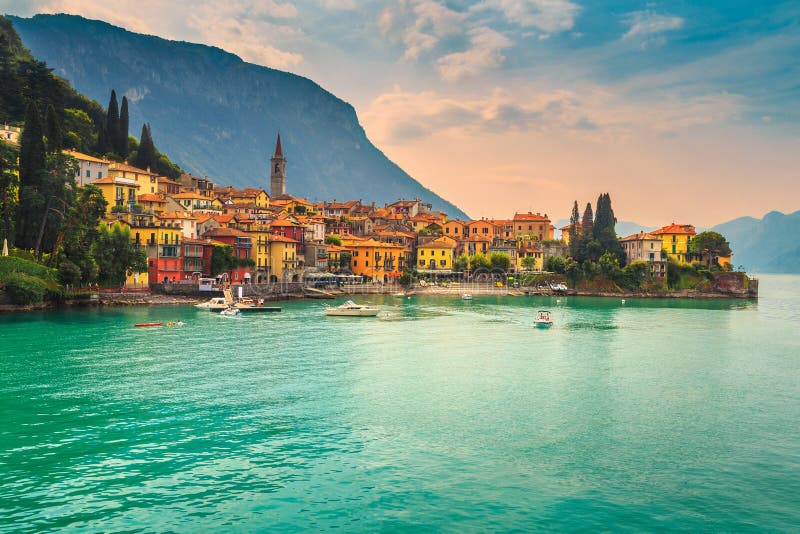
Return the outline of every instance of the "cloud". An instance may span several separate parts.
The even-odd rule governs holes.
[[[623,40],[639,40],[642,49],[655,46],[661,46],[667,41],[663,36],[659,35],[665,32],[677,30],[683,27],[685,19],[675,16],[658,14],[652,11],[645,10],[629,13],[623,17],[623,22],[628,25],[629,29],[622,37]]]
[[[351,10],[355,9],[357,5],[355,0],[321,0],[321,5],[326,8],[330,9]]]
[[[500,65],[506,59],[501,52],[512,45],[511,41],[503,35],[487,27],[481,27],[470,31],[470,48],[463,52],[451,53],[439,59],[437,65],[442,78],[449,81],[454,81],[469,76],[474,76],[486,69]]]
[[[602,143],[613,143],[643,136],[661,136],[678,133],[695,126],[720,124],[739,115],[744,105],[740,96],[723,93],[714,93],[693,97],[657,96],[651,100],[633,101],[617,93],[598,86],[587,85],[571,90],[544,91],[533,88],[511,92],[497,87],[486,94],[468,98],[444,95],[435,91],[407,92],[397,87],[375,99],[361,116],[370,135],[380,144],[394,145],[429,136],[476,137],[488,134],[506,134],[510,132],[557,132]]]
[[[436,2],[424,0],[417,0],[411,8],[414,17],[413,24],[406,28],[401,38],[406,48],[404,58],[413,60],[418,58],[420,54],[433,48],[441,38],[461,32],[463,23],[465,19],[465,14],[454,11]]]
[[[575,18],[579,10],[579,6],[568,0],[485,0],[471,8],[475,11],[490,9],[500,11],[509,22],[525,27],[534,27],[546,32],[552,33],[570,30],[574,26]]]

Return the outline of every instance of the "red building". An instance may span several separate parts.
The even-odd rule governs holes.
[[[300,224],[287,219],[276,219],[269,223],[269,227],[271,235],[286,237],[298,242],[297,251],[300,255],[304,253],[304,246],[303,248],[305,227]]]
[[[240,230],[232,228],[213,228],[205,233],[203,237],[214,241],[220,244],[231,246],[233,256],[238,259],[253,259],[252,255],[253,249],[252,239],[250,235]],[[252,267],[248,266],[240,266],[232,269],[228,272],[229,281],[235,283],[250,282]],[[213,251],[213,246],[204,247],[203,255],[204,265],[208,265],[208,271],[210,274],[211,255]]]

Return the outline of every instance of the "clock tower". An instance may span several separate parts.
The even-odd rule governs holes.
[[[286,160],[283,155],[281,145],[280,134],[278,134],[276,146],[274,155],[271,157],[270,178],[270,197],[276,197],[286,193]]]

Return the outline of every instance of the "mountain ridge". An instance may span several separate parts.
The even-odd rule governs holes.
[[[60,14],[25,18],[10,16],[26,47],[84,94],[103,103],[113,89],[129,98],[133,134],[143,122],[150,122],[157,146],[192,174],[206,176],[219,183],[241,187],[256,186],[268,189],[269,163],[276,136],[280,132],[287,161],[287,192],[314,200],[353,198],[379,202],[391,202],[400,198],[420,198],[454,217],[467,217],[462,210],[416,181],[369,141],[353,107],[309,78],[243,61],[239,56],[209,45],[167,39],[132,32],[106,22]]]

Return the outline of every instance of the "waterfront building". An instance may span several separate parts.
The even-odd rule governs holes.
[[[561,238],[565,245],[569,245],[570,239],[571,237],[572,225],[568,225],[560,228],[561,234],[560,238]],[[582,225],[579,221],[576,225],[578,235],[582,235]]]
[[[299,280],[299,242],[289,237],[280,235],[269,234],[269,259],[266,268],[266,274],[270,282],[295,282]]]
[[[377,281],[387,282],[392,279],[401,275],[400,264],[403,247],[392,243],[384,243],[371,238],[359,238],[352,236],[342,239],[343,247],[351,252],[351,271],[355,274]]]
[[[696,235],[695,226],[687,224],[676,224],[674,223],[651,232],[651,234],[660,238],[662,242],[662,248],[666,253],[669,258],[679,263],[689,263],[691,259],[690,247],[693,237]]]
[[[640,232],[620,239],[620,243],[626,255],[626,262],[629,264],[636,261],[642,261],[650,264],[650,269],[652,274],[660,278],[666,276],[667,263],[663,255],[663,242],[660,236],[644,232]]]
[[[158,218],[164,224],[174,227],[180,228],[183,239],[195,239],[199,237],[197,230],[197,220],[191,213],[183,211],[179,211],[177,212],[169,212],[161,214]]]
[[[78,167],[76,170],[75,179],[77,186],[84,186],[109,175],[109,167],[111,162],[102,158],[98,158],[72,150],[63,150],[62,153],[75,159],[78,163]]]
[[[515,272],[518,268],[518,244],[516,240],[512,239],[508,240],[501,238],[496,238],[492,243],[488,249],[488,254],[497,253],[508,255],[510,259],[509,272]]]
[[[442,236],[431,241],[418,245],[417,250],[417,260],[416,264],[418,269],[439,270],[452,270],[456,247],[456,241],[450,237]]]
[[[132,179],[139,187],[139,193],[158,193],[158,175],[150,171],[149,169],[145,170],[123,163],[114,162],[109,164],[108,169],[109,176]]]
[[[252,251],[253,249],[252,236],[240,229],[230,228],[215,228],[208,231],[202,236],[205,239],[210,239],[231,247],[231,252],[234,258],[239,260],[252,259]],[[250,266],[244,265],[240,265],[228,270],[229,281],[233,283],[246,282],[250,282],[252,270]],[[210,262],[210,255],[206,260]]]
[[[156,239],[156,246],[147,248],[148,254],[149,280],[153,283],[173,283],[181,280],[185,277],[181,255],[182,234],[180,227],[168,222],[164,222],[155,229]]]
[[[539,241],[552,240],[554,236],[554,228],[546,214],[544,215],[529,212],[527,213],[515,213],[513,220],[514,238],[521,238],[532,237]]]

